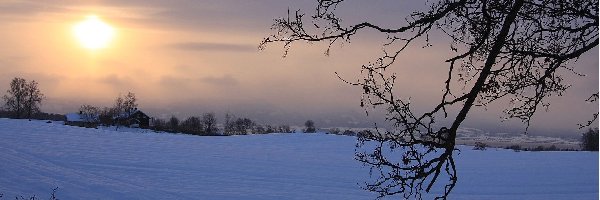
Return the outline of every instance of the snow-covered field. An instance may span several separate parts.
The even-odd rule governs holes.
[[[353,137],[319,134],[280,134],[222,137],[205,137],[147,132],[117,132],[106,129],[88,129],[38,121],[0,119],[0,193],[4,193],[4,199],[13,199],[16,195],[30,196],[34,195],[46,199],[54,187],[59,187],[57,197],[64,200],[73,199],[342,199],[374,199],[377,195],[362,190],[359,186],[368,175],[368,169],[353,159],[355,141]],[[598,153],[584,152],[514,152],[510,150],[492,149],[485,151],[474,151],[469,147],[461,147],[462,151],[457,157],[459,181],[450,199],[598,199]]]

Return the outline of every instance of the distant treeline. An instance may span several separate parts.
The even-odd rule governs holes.
[[[99,107],[87,104],[82,105],[79,110],[78,114],[69,114],[69,120],[65,115],[44,113],[40,109],[40,105],[45,98],[43,93],[38,89],[38,83],[34,80],[28,81],[23,78],[15,77],[10,84],[10,88],[1,98],[4,103],[0,107],[0,117],[5,118],[49,120],[58,121],[65,121],[65,125],[71,125],[92,128],[102,125],[107,126],[124,126],[146,128],[158,131],[173,132],[197,135],[237,135],[256,134],[279,133],[290,133],[293,131],[289,125],[278,125],[260,124],[248,118],[239,117],[226,113],[224,121],[219,127],[215,113],[205,113],[199,116],[192,116],[185,119],[181,120],[174,116],[167,120],[148,116],[137,108],[137,99],[134,93],[129,92],[125,95],[117,95],[114,105],[107,107]],[[302,132],[313,133],[317,131],[315,124],[311,119],[305,122],[305,128]]]
[[[166,132],[190,134],[194,135],[211,136],[226,135],[224,136],[235,135],[259,134],[278,133],[292,133],[293,131],[289,125],[281,125],[277,126],[265,124],[260,124],[248,118],[237,118],[233,115],[228,113],[226,114],[224,123],[218,126],[217,119],[214,113],[205,113],[199,116],[191,116],[183,120],[173,116],[166,120],[158,118],[151,118],[150,129],[157,131],[162,131]]]
[[[510,145],[502,148],[504,149],[508,149],[512,150],[516,152],[523,151],[577,151],[580,149],[566,148],[559,148],[555,145],[553,144],[550,146],[546,146],[540,145],[536,147],[532,148],[526,147],[522,147],[517,144],[513,144],[515,145]],[[473,150],[485,150],[489,147],[486,143],[482,142],[475,142],[475,146],[474,144]]]
[[[59,114],[49,113],[39,112],[35,112],[37,113],[32,113],[30,119],[41,120],[64,121],[66,120],[65,115]],[[18,117],[19,115],[11,111],[0,110],[0,118],[8,118],[19,119],[23,117]]]

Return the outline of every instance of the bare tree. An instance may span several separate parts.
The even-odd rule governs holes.
[[[181,131],[185,133],[197,135],[200,135],[204,130],[202,126],[202,123],[199,117],[193,116],[191,116],[189,117],[181,123],[180,128]]]
[[[590,128],[587,132],[583,133],[581,137],[581,146],[582,150],[587,151],[598,151],[599,149],[599,131],[597,128],[595,129]]]
[[[593,113],[592,117],[593,118],[588,121],[584,123],[580,124],[577,125],[579,125],[579,129],[582,129],[586,127],[590,127],[598,118],[599,112],[595,112],[597,113]],[[593,103],[597,101],[598,101],[599,95],[598,91],[597,93],[593,94],[587,99],[586,98],[586,102]]]
[[[239,118],[235,120],[234,125],[235,134],[241,135],[245,135],[248,134],[248,130],[252,129],[256,124],[255,122],[248,118]]]
[[[217,123],[216,118],[214,113],[205,113],[202,118],[202,121],[204,129],[204,133],[209,135],[213,135],[217,134],[218,128],[216,127]]]
[[[128,94],[124,96],[120,95],[115,99],[115,103],[114,107],[115,113],[120,116],[118,117],[124,116],[128,116],[134,113],[137,108],[138,104],[136,103],[137,99],[134,93],[130,92],[128,92]]]
[[[283,18],[276,19],[272,28],[276,33],[264,39],[260,46],[261,50],[273,42],[283,43],[286,55],[291,45],[298,41],[328,43],[327,54],[333,44],[348,42],[361,31],[369,30],[379,32],[389,40],[383,44],[383,55],[374,61],[361,67],[362,77],[355,81],[344,81],[363,89],[361,106],[386,109],[387,113],[386,119],[393,124],[392,128],[360,137],[358,147],[365,151],[357,150],[356,158],[372,168],[374,180],[366,183],[365,189],[378,193],[380,197],[399,194],[406,198],[421,199],[423,191],[429,193],[440,177],[448,179],[441,194],[436,195],[438,199],[446,199],[458,181],[454,158],[456,132],[473,106],[486,106],[500,99],[508,100],[511,104],[504,112],[506,119],[519,119],[529,127],[530,119],[539,107],[549,107],[548,97],[561,94],[570,86],[563,80],[563,74],[575,73],[571,62],[598,45],[598,0],[441,0],[430,3],[429,9],[414,12],[405,18],[406,23],[398,27],[389,27],[368,22],[346,25],[342,23],[343,19],[336,14],[336,9],[345,0],[319,0],[315,13],[308,21],[300,11],[292,12]],[[389,70],[402,53],[409,50],[415,41],[423,41],[429,44],[429,35],[432,30],[440,31],[446,34],[450,42],[450,51],[456,55],[445,60],[448,64],[447,77],[443,82],[443,92],[438,103],[425,112],[417,112],[412,105],[409,98],[395,93],[394,86],[396,75]],[[450,120],[437,120],[444,117]],[[456,108],[455,112],[448,108]]]
[[[166,131],[168,127],[167,122],[165,120],[158,118],[152,117],[151,120],[151,129],[157,131]]]
[[[108,126],[109,125],[114,125],[115,121],[115,116],[117,116],[115,108],[105,107],[100,110],[99,119],[100,123]]]
[[[225,116],[224,130],[223,131],[224,135],[234,135],[235,133],[235,117],[234,115],[227,112]]]
[[[306,127],[304,131],[306,133],[315,133],[316,131],[315,123],[311,120],[307,120],[305,123],[305,127]]]
[[[261,124],[256,124],[254,127],[253,125],[252,134],[265,134],[266,132],[265,127]]]
[[[7,92],[3,97],[5,104],[5,108],[10,112],[12,112],[15,118],[20,118],[24,109],[24,104],[27,97],[26,91],[27,83],[25,79],[16,77],[12,80],[10,84],[10,88]]]
[[[129,125],[128,119],[137,109],[138,104],[136,103],[137,99],[134,93],[130,92],[128,92],[128,94],[124,96],[123,97],[120,93],[115,100],[115,104],[112,108],[113,119],[116,120],[117,130],[119,126],[120,125]]]
[[[236,118],[234,114],[226,113],[225,118],[224,129],[223,131],[224,135],[244,135],[248,134],[248,130],[252,130],[256,123],[251,120],[252,119],[246,118]]]
[[[291,127],[288,125],[280,125],[278,128],[278,132],[281,133],[292,133]]]
[[[8,111],[13,113],[15,118],[21,118],[25,117],[31,119],[32,114],[38,113],[40,109],[39,107],[44,97],[38,87],[38,83],[34,80],[28,83],[25,79],[16,77],[12,80],[10,84],[10,88],[7,92],[3,97],[5,101],[5,106]]]
[[[167,125],[168,125],[169,130],[172,132],[178,132],[180,128],[179,129],[180,121],[177,117],[176,118],[173,114],[169,120]]]
[[[85,123],[99,123],[100,121],[100,116],[101,112],[100,108],[91,105],[85,104],[87,105],[82,105],[79,110],[81,116]]]
[[[38,87],[38,83],[34,80],[33,80],[27,84],[26,89],[27,98],[25,100],[25,104],[24,106],[27,116],[28,119],[31,119],[33,113],[34,114],[40,112],[40,107],[39,107],[44,97],[44,96],[41,92]]]
[[[128,92],[128,94],[124,96],[123,100],[123,104],[124,112],[129,116],[134,113],[137,109],[138,105],[136,101],[137,101],[137,99],[134,93],[130,92]]]

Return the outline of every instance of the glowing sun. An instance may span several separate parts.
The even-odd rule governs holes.
[[[74,35],[83,47],[88,49],[93,50],[99,49],[107,47],[110,42],[115,35],[115,31],[113,27],[103,21],[95,15],[87,16],[85,20],[78,23],[74,26],[72,31]]]

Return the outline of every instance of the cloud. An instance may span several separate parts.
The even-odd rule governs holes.
[[[24,18],[34,16],[39,13],[46,12],[57,12],[64,11],[64,9],[59,7],[37,2],[25,1],[14,1],[12,2],[7,2],[0,4],[0,17],[20,17]]]
[[[185,51],[220,51],[241,52],[257,52],[257,45],[239,44],[216,43],[194,42],[184,42],[182,43],[176,43],[168,45],[171,49],[172,48]]]
[[[180,77],[178,77],[166,75],[160,78],[159,83],[161,86],[173,89],[176,88],[177,88],[180,90],[182,90],[189,87],[192,82],[192,80],[186,78]]]
[[[221,77],[213,77],[211,76],[202,78],[201,80],[202,82],[214,85],[221,86],[235,86],[239,84],[239,81],[231,76],[232,75],[225,75]]]
[[[200,78],[188,78],[177,76],[171,76],[165,75],[167,76],[162,76],[160,80],[159,79],[159,84],[165,87],[178,90],[185,91],[189,89],[197,87],[197,83],[204,83],[213,86],[217,86],[221,87],[228,86],[237,86],[239,83],[239,81],[230,75],[216,76],[208,76]]]
[[[106,84],[117,90],[127,88],[131,88],[131,81],[130,81],[126,78],[121,77],[115,74],[112,74],[108,75],[99,79],[99,82],[102,83]]]
[[[208,76],[201,79],[202,82],[214,85],[221,86],[235,86],[239,84],[239,81],[231,76],[231,75],[228,74],[221,77],[218,77]]]

